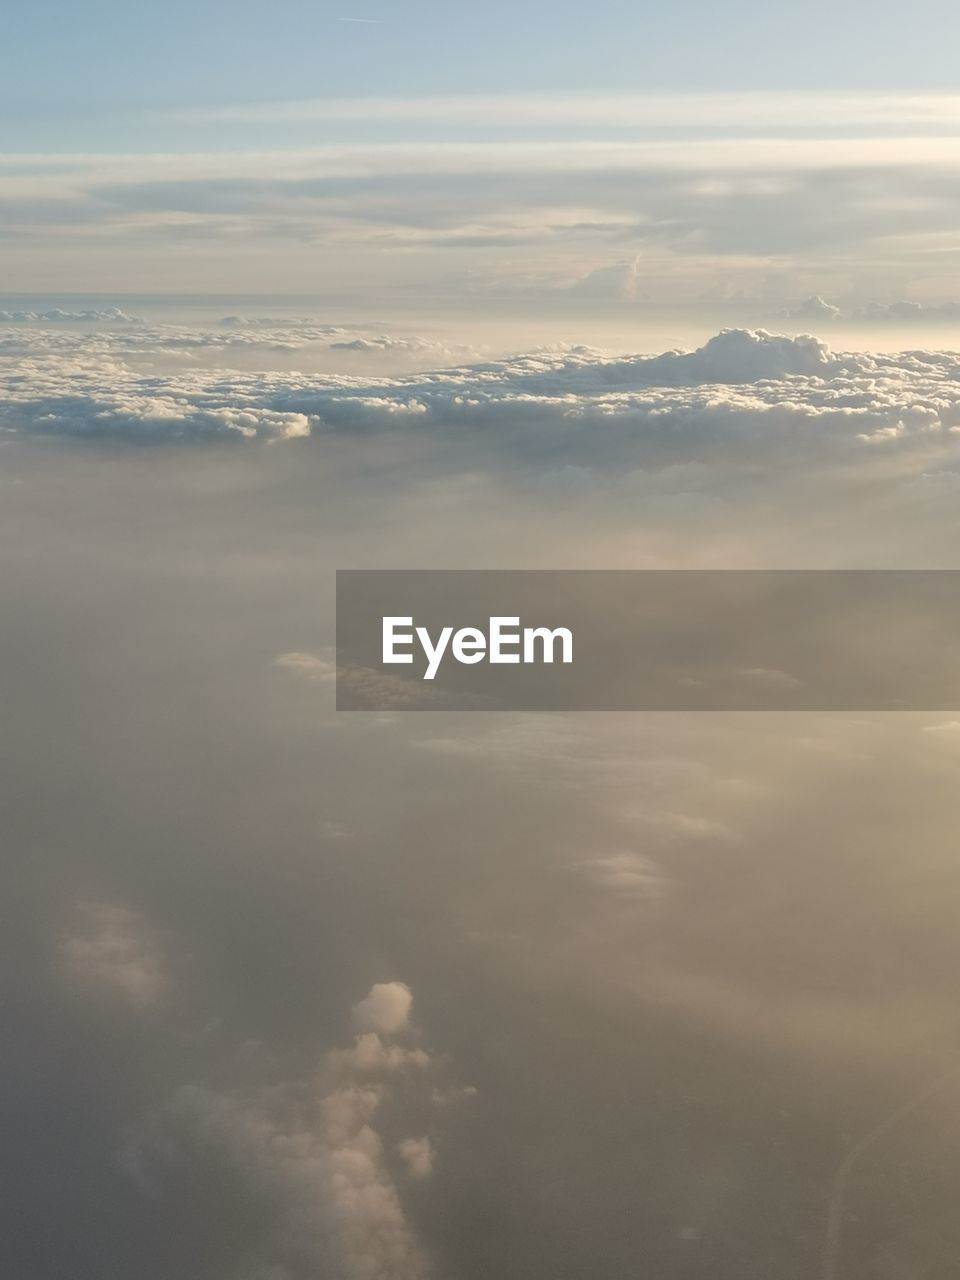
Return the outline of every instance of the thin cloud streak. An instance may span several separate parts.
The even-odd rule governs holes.
[[[560,142],[556,141],[396,143],[344,144],[288,150],[189,151],[152,154],[90,152],[49,155],[0,154],[0,174],[7,189],[27,193],[44,186],[61,185],[85,171],[100,181],[187,178],[347,176],[406,173],[575,172],[631,171],[636,169],[731,172],[892,168],[959,167],[957,144],[953,137],[898,136],[894,138],[764,138]],[[26,163],[36,163],[39,172],[24,175],[16,171]]]
[[[742,92],[657,94],[629,93],[516,93],[436,96],[311,98],[269,103],[237,103],[168,113],[168,119],[231,123],[314,121],[394,121],[501,126],[578,125],[602,126],[618,131],[625,128],[691,128],[763,130],[824,128],[834,131],[882,127],[960,131],[960,95],[955,94],[808,92]],[[381,24],[379,19],[339,18],[343,22]]]

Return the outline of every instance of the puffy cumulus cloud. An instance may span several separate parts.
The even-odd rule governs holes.
[[[144,918],[138,912],[123,906],[105,903],[80,903],[76,909],[76,922],[60,943],[61,961],[65,974],[71,981],[89,989],[112,995],[135,1007],[142,1008],[156,1003],[166,992],[168,983],[164,953],[157,937]]]
[[[840,308],[822,298],[818,295],[811,295],[794,307],[785,311],[784,318],[797,319],[819,323],[835,319],[841,315]]]
[[[396,1185],[386,1167],[383,1143],[373,1124],[384,1097],[382,1087],[353,1085],[341,1088],[311,1101],[247,1099],[192,1085],[179,1091],[136,1151],[127,1154],[125,1164],[143,1170],[160,1193],[181,1167],[199,1163],[228,1184],[240,1185],[256,1206],[265,1228],[253,1259],[244,1259],[247,1273],[284,1276],[284,1280],[312,1280],[320,1274],[334,1280],[426,1280],[431,1266],[406,1219]]]
[[[388,1034],[394,1034],[406,1027],[409,1020],[413,999],[411,989],[402,982],[376,983],[365,999],[359,1002],[352,1011],[354,1024],[359,1030]]]
[[[67,311],[60,308],[49,309],[41,312],[25,310],[0,310],[0,323],[23,324],[68,324],[145,325],[143,320],[126,312],[119,308],[113,307],[105,309],[89,309],[78,311]]]
[[[207,411],[205,421],[210,425],[210,434],[217,436],[228,436],[233,433],[249,438],[293,439],[310,435],[313,421],[309,416],[301,413],[286,413],[267,410],[235,410],[226,408]],[[144,421],[169,421],[177,431],[182,417],[175,406],[161,404],[154,409],[148,409]]]
[[[903,300],[883,302],[873,301],[844,310],[815,293],[796,305],[785,309],[780,314],[781,318],[820,324],[842,319],[858,325],[875,324],[893,326],[913,324],[934,327],[940,324],[955,323],[960,316],[960,302],[925,303]]]
[[[638,362],[637,377],[647,385],[693,385],[710,382],[735,384],[793,376],[819,376],[828,372],[838,364],[826,345],[812,336],[785,337],[758,330],[729,329],[721,332],[694,352],[673,352]]]
[[[627,262],[608,265],[602,265],[594,268],[567,286],[567,291],[578,298],[602,300],[617,298],[626,301],[635,301],[640,294],[640,258],[634,258]]]
[[[434,1271],[404,1208],[395,1172],[420,1180],[429,1175],[437,1152],[430,1137],[411,1137],[387,1147],[380,1131],[380,1113],[401,1102],[404,1088],[418,1091],[420,1109],[433,1108],[432,1093],[454,1094],[430,1083],[425,1073],[438,1064],[425,1050],[402,1049],[389,1043],[389,1029],[404,1030],[412,996],[404,984],[395,982],[376,985],[356,1009],[375,1009],[380,1032],[361,1032],[352,1048],[331,1051],[313,1078],[273,1085],[246,1093],[221,1091],[195,1083],[181,1087],[122,1152],[122,1167],[154,1197],[163,1197],[168,1187],[175,1187],[184,1167],[198,1168],[252,1205],[261,1230],[234,1261],[237,1274],[313,1280],[320,1274],[333,1280],[426,1280]]]
[[[430,1065],[429,1055],[419,1048],[412,1048],[386,1043],[377,1032],[369,1031],[359,1034],[352,1049],[335,1050],[330,1059],[332,1064],[364,1074],[399,1071],[406,1068],[425,1069]]]
[[[0,369],[0,428],[16,432],[149,443],[230,440],[279,440],[336,433],[355,434],[407,430],[468,439],[474,447],[508,452],[515,461],[538,461],[540,468],[581,479],[607,466],[688,463],[713,452],[735,461],[738,449],[801,450],[854,449],[867,440],[880,443],[913,434],[943,432],[960,425],[960,354],[917,350],[898,354],[836,353],[816,338],[736,329],[722,331],[694,351],[669,351],[659,355],[614,356],[584,347],[540,351],[499,360],[375,379],[342,374],[189,370],[146,374],[127,365],[102,338],[93,355],[39,353],[6,357]]]
[[[411,1177],[421,1179],[429,1176],[432,1172],[436,1152],[429,1138],[425,1137],[406,1139],[400,1142],[397,1149],[399,1154],[405,1163],[407,1170]]]
[[[857,325],[879,324],[892,327],[913,324],[934,327],[940,324],[953,323],[960,317],[960,302],[921,303],[902,299],[883,302],[873,301],[843,309],[815,293],[778,313],[782,319],[805,321],[815,325],[828,323],[834,320],[845,320]]]
[[[872,302],[854,312],[853,318],[857,321],[900,324],[905,323],[935,324],[943,322],[955,322],[960,316],[960,302],[953,301],[936,304],[925,304],[903,300],[884,303]]]

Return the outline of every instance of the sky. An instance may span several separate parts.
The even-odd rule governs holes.
[[[960,712],[547,714],[335,710],[336,569],[960,569],[960,101],[954,69],[958,17],[946,3],[449,4],[37,3],[6,14],[0,56],[0,999],[0,1275],[33,1280],[814,1280],[954,1280],[960,1271],[957,784]],[[924,623],[911,617],[884,637],[895,653]]]
[[[117,127],[126,112],[230,103],[266,103],[291,98],[610,90],[905,89],[950,92],[956,85],[948,38],[956,13],[944,0],[920,0],[907,11],[892,0],[854,0],[839,6],[816,0],[800,8],[739,0],[720,7],[705,0],[685,0],[669,5],[607,0],[588,6],[567,0],[516,5],[497,0],[484,4],[375,0],[363,5],[288,0],[280,9],[257,0],[207,0],[199,5],[177,0],[160,7],[131,6],[116,0],[95,0],[79,8],[63,0],[39,0],[12,13],[7,32],[3,94],[24,124],[37,129],[54,116],[107,114]]]
[[[44,3],[19,7],[6,34],[0,133],[0,273],[10,294],[296,294],[378,310],[586,312],[704,307],[738,299],[783,311],[814,295],[852,310],[877,302],[944,303],[960,295],[953,237],[960,113],[949,54],[957,19],[947,4],[813,4],[802,7],[739,4],[374,5],[355,11],[320,3],[124,6],[99,2],[84,6]]]

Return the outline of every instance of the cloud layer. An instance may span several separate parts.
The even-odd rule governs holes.
[[[18,355],[9,357],[0,390],[0,424],[7,432],[150,443],[226,440],[273,440],[404,431],[462,440],[478,447],[534,459],[549,456],[556,467],[689,461],[723,448],[729,461],[741,450],[848,451],[867,444],[919,437],[947,450],[960,419],[960,355],[916,350],[897,355],[837,354],[812,337],[779,337],[763,331],[724,330],[695,351],[617,358],[586,348],[537,352],[500,361],[382,379],[355,376],[185,371],[148,375],[127,364],[130,335],[102,333],[89,343],[72,335],[65,343],[45,334],[40,344],[22,329],[12,341]],[[199,346],[220,341],[201,332],[191,338]]]
[[[119,151],[0,156],[1,260],[10,289],[299,292],[397,307],[419,298],[455,310],[470,298],[527,296],[538,307],[622,307],[623,290],[597,288],[625,262],[641,259],[638,281],[628,296],[664,307],[746,297],[782,309],[793,297],[840,295],[854,310],[867,304],[879,283],[886,301],[906,296],[933,306],[960,292],[954,257],[960,98],[951,94],[783,93],[499,94],[210,105],[167,115],[153,125],[191,135],[142,154]],[[214,135],[205,150],[190,150],[199,127]],[[565,285],[593,278],[593,289],[565,296]],[[251,129],[260,129],[263,145],[246,150]],[[318,127],[336,141],[316,145]]]

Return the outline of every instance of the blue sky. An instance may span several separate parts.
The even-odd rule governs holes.
[[[291,98],[449,94],[454,92],[842,88],[949,90],[955,82],[956,9],[944,0],[921,0],[907,7],[889,0],[768,4],[750,0],[688,0],[654,4],[616,0],[465,4],[427,0],[327,3],[293,0],[270,4],[259,0],[170,0],[164,5],[132,4],[118,0],[32,0],[7,11],[0,96],[4,107],[3,145],[10,150],[61,149],[65,139],[128,146],[132,113],[232,102],[266,102]]]

